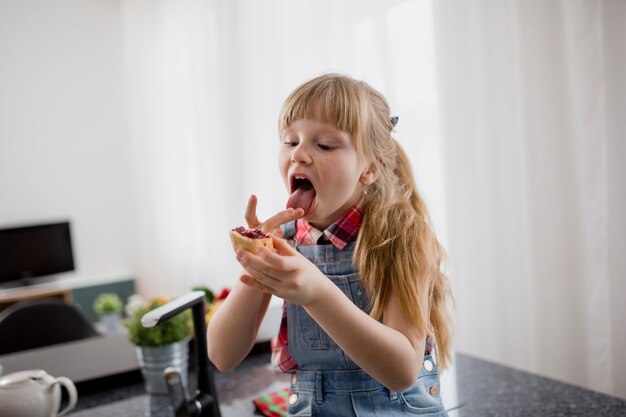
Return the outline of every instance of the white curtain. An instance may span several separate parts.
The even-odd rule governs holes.
[[[391,1],[369,0],[334,1],[178,0],[130,0],[122,2],[130,98],[138,232],[136,268],[140,290],[145,295],[177,295],[200,283],[216,290],[233,284],[240,270],[229,244],[229,229],[244,223],[243,215],[248,196],[254,192],[259,198],[259,218],[265,218],[283,208],[287,198],[277,167],[277,121],[281,103],[295,87],[312,77],[325,72],[342,72],[367,81],[386,95],[399,122],[397,136],[412,157],[422,189],[444,234],[444,205],[442,158],[437,128],[431,0]]]
[[[244,223],[243,212],[250,193],[259,196],[259,217],[265,218],[283,207],[287,198],[276,167],[278,111],[288,93],[306,79],[327,71],[343,72],[368,82],[387,96],[394,114],[400,117],[396,135],[411,157],[419,187],[428,204],[438,233],[449,253],[449,268],[457,303],[456,349],[626,398],[626,304],[621,299],[626,293],[625,126],[626,22],[624,1],[454,0],[247,1],[243,0],[128,0],[122,2],[129,82],[138,232],[136,268],[141,294],[176,296],[201,283],[217,290],[233,284],[239,270],[230,248],[228,229]]]
[[[458,350],[626,398],[626,233],[626,1],[477,0],[473,1],[438,0],[433,3],[447,191],[450,271],[454,281],[458,309],[457,344]]]

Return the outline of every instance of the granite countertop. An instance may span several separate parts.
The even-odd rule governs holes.
[[[441,380],[442,398],[450,417],[533,416],[580,416],[609,417],[626,416],[626,400],[617,398],[479,359],[468,355],[456,353],[454,368],[444,374]],[[215,376],[222,417],[249,417],[256,416],[251,398],[287,387],[290,376],[273,371],[269,365],[269,352],[265,349],[256,349],[239,367],[227,373],[216,372]],[[82,383],[84,393],[80,395],[78,406],[70,415],[74,417],[171,416],[168,397],[152,397],[144,394],[141,378],[138,374],[127,373],[117,382],[112,378],[113,385],[93,393],[87,393],[94,388]],[[192,370],[189,380],[194,381],[195,375]],[[154,410],[151,415],[145,411],[150,409]]]
[[[456,387],[458,410],[458,414],[450,413],[450,416],[479,417],[504,416],[508,417],[537,416],[572,416],[609,417],[626,416],[626,400],[610,396],[572,385],[493,363],[463,354],[456,354],[454,374],[443,377],[454,380],[451,391]],[[447,388],[442,385],[442,391]]]
[[[98,381],[91,381],[78,384],[79,398],[76,409],[68,416],[77,417],[129,417],[133,416],[172,417],[173,414],[168,396],[153,396],[145,394],[140,372],[136,371]],[[222,417],[239,417],[254,416],[255,411],[252,399],[265,393],[280,390],[289,386],[289,375],[276,372],[269,364],[270,352],[263,346],[259,346],[235,369],[226,373],[216,371],[214,375]],[[192,369],[189,374],[190,391],[193,391],[196,379],[196,372]],[[190,363],[190,368],[194,367],[194,363]]]

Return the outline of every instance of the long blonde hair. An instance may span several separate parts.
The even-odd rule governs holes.
[[[445,252],[435,236],[424,202],[418,192],[408,157],[396,140],[391,135],[393,125],[390,119],[389,107],[384,96],[365,83],[340,74],[326,74],[313,79],[298,87],[285,101],[279,119],[280,134],[295,120],[306,118],[316,118],[351,134],[359,157],[370,162],[379,175],[376,181],[368,187],[365,210],[353,260],[360,272],[372,309],[370,315],[378,320],[382,317],[384,307],[393,293],[400,303],[404,313],[414,323],[421,334],[436,336],[435,347],[440,369],[444,370],[451,360],[451,321],[448,309],[448,301],[453,301],[448,279],[442,270]]]

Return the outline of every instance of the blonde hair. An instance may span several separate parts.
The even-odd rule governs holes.
[[[351,134],[359,158],[372,164],[371,168],[379,173],[377,180],[368,187],[365,210],[353,260],[360,272],[372,309],[370,315],[379,320],[392,293],[397,297],[405,315],[416,325],[419,333],[437,337],[435,347],[440,369],[444,371],[451,359],[451,321],[448,310],[448,301],[453,301],[448,279],[442,270],[445,252],[434,234],[425,205],[417,190],[408,157],[396,140],[391,137],[393,127],[387,102],[382,95],[367,84],[339,74],[326,74],[313,79],[298,87],[285,101],[279,119],[280,134],[296,119],[315,118]]]

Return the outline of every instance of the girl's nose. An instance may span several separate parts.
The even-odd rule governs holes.
[[[299,144],[292,150],[291,161],[295,163],[300,163],[307,164],[311,163],[311,158],[309,153],[306,149],[302,144]]]

